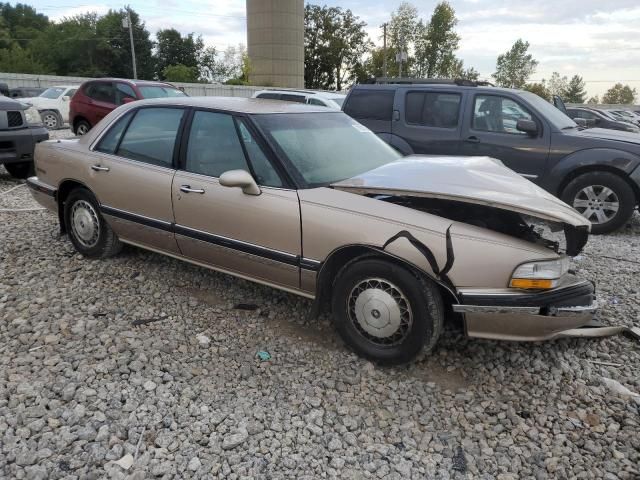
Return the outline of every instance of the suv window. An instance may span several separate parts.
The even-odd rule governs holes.
[[[121,106],[124,102],[124,98],[131,98],[136,99],[137,97],[132,87],[126,84],[122,83],[116,83],[116,104]]]
[[[353,118],[390,121],[392,117],[392,113],[395,94],[395,90],[365,89],[359,89],[352,92],[348,98],[347,103],[343,111]]]
[[[195,111],[193,118],[188,143],[185,169],[190,172],[216,177],[227,171],[238,169],[249,171],[246,159],[236,129],[233,117],[227,114],[202,111]]]
[[[113,86],[110,82],[98,82],[90,84],[86,89],[85,92],[88,97],[94,100],[108,103],[115,104],[115,94]]]
[[[280,95],[276,93],[262,93],[258,95],[257,94],[257,98],[266,99],[271,99],[278,100],[280,99]]]
[[[155,165],[171,168],[177,134],[183,114],[183,108],[144,108],[138,110],[126,131],[116,153],[117,155]]]
[[[114,154],[118,146],[120,139],[134,112],[129,112],[116,122],[102,138],[96,147],[95,150],[105,153]]]
[[[75,93],[78,90],[74,88],[75,89],[71,89],[66,92],[65,96],[72,97]]]
[[[516,129],[517,120],[523,119],[532,120],[533,118],[530,112],[518,103],[509,98],[495,95],[475,95],[474,104],[473,129],[492,132],[513,134],[526,135],[527,134]]]
[[[307,98],[303,95],[283,94],[281,94],[280,99],[284,101],[288,101],[300,103],[305,103]]]
[[[461,95],[457,94],[441,92],[435,92],[413,91],[406,94],[406,107],[405,118],[407,123],[427,126],[431,127],[450,128],[455,128],[458,124],[461,99]]]

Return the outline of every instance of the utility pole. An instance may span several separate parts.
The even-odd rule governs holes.
[[[383,73],[382,75],[385,79],[387,76],[387,27],[388,23],[385,23],[381,26],[383,26]]]
[[[399,62],[399,70],[398,77],[402,79],[402,71],[403,57],[404,37],[403,35],[400,39],[400,43]]]
[[[125,6],[127,15],[125,19],[123,19],[123,27],[129,29],[130,44],[131,50],[132,61],[133,71],[133,78],[137,80],[137,70],[135,52],[133,36],[133,28],[131,20],[130,11],[130,6]]]

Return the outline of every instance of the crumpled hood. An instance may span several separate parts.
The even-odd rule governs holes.
[[[334,183],[332,187],[341,190],[362,194],[380,194],[427,197],[474,203],[512,211],[553,222],[557,222],[574,227],[590,228],[590,222],[568,205],[557,198],[505,166],[498,160],[489,157],[415,156],[406,157],[349,179]]]

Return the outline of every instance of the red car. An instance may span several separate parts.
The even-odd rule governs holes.
[[[86,133],[105,116],[120,105],[141,99],[173,97],[182,97],[187,95],[182,91],[168,83],[152,81],[118,79],[113,78],[103,78],[84,82],[73,96],[70,103],[69,123],[75,134],[82,135]]]

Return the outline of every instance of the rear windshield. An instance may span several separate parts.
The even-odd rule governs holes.
[[[183,92],[177,88],[166,86],[138,86],[138,88],[142,94],[142,97],[146,99],[157,98],[177,97],[181,97],[188,96]]]
[[[395,92],[394,90],[371,89],[362,89],[358,90],[354,90],[348,98],[343,111],[354,118],[376,120],[391,121]]]

